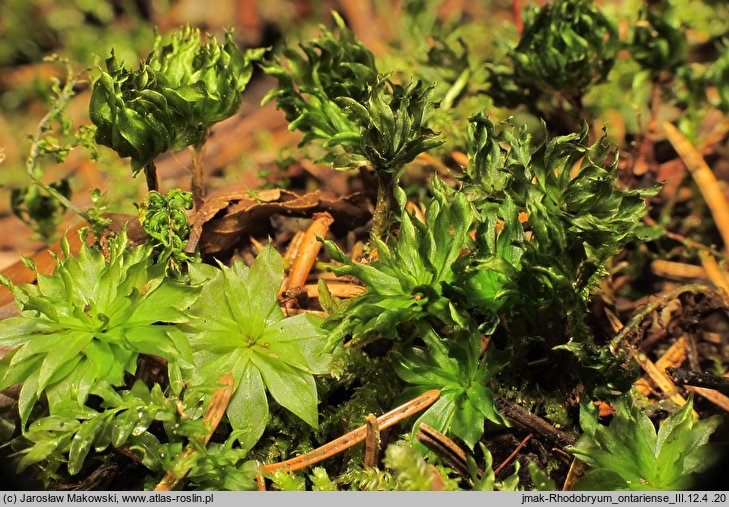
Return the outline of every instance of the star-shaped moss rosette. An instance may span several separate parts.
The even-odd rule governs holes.
[[[250,267],[237,260],[230,268],[221,264],[220,270],[204,264],[190,264],[190,277],[193,282],[205,282],[200,296],[187,312],[191,319],[183,329],[188,334],[196,368],[186,373],[193,387],[216,382],[222,372],[230,372],[234,379],[234,390],[226,411],[227,418],[242,449],[250,450],[260,438],[270,417],[268,394],[280,405],[314,428],[318,427],[318,395],[314,376],[326,373],[332,356],[325,350],[326,338],[320,327],[320,319],[308,314],[285,317],[278,304],[278,293],[284,278],[284,261],[280,254],[269,246],[264,248]]]
[[[14,286],[6,277],[0,277],[0,282],[11,288],[21,315],[0,321],[0,346],[19,346],[0,359],[0,389],[23,383],[18,403],[23,428],[40,395],[46,393],[51,416],[65,404],[84,404],[92,388],[103,381],[115,387],[124,385],[125,373],[135,373],[139,354],[152,354],[166,359],[172,364],[191,364],[192,354],[186,338],[176,325],[187,320],[185,310],[198,298],[199,288],[184,284],[164,276],[164,267],[152,262],[150,245],[129,249],[126,233],[122,232],[109,242],[108,259],[98,250],[83,244],[78,256],[72,256],[66,239],[62,243],[64,258],[59,260],[52,275],[37,274],[37,285],[29,284]],[[32,261],[26,261],[30,268],[35,269]]]
[[[153,164],[155,158],[168,150],[174,151],[190,146],[201,149],[212,125],[233,115],[240,107],[241,95],[252,75],[252,62],[262,57],[264,49],[240,50],[233,40],[231,33],[227,33],[221,46],[213,36],[204,41],[198,29],[186,26],[172,34],[167,43],[159,35],[152,51],[144,62],[135,70],[125,68],[113,53],[106,61],[107,72],[102,71],[94,84],[90,105],[90,118],[97,127],[96,141],[115,150],[122,157],[131,157],[132,170],[135,176],[143,167],[147,173],[150,190],[157,188]],[[193,189],[200,190],[202,181],[193,181]],[[193,179],[201,179],[201,171],[193,171]]]
[[[399,235],[387,243],[375,239],[378,256],[377,261],[370,264],[352,262],[333,241],[323,243],[331,258],[345,265],[332,269],[337,276],[354,276],[367,287],[367,292],[351,301],[344,312],[330,317],[324,327],[329,330],[328,345],[332,349],[341,344],[348,335],[357,339],[380,333],[389,338],[397,338],[404,325],[416,325],[425,318],[434,326],[458,324],[462,320],[457,316],[458,310],[450,305],[443,292],[444,286],[454,279],[453,266],[467,240],[467,236],[473,217],[472,208],[465,195],[459,192],[449,200],[441,180],[434,179],[431,185],[433,197],[425,212],[425,224],[411,217],[406,210],[407,196],[402,188],[395,187],[395,197],[401,217]]]
[[[636,406],[631,393],[616,400],[614,406],[614,415],[608,426],[599,424],[597,408],[588,401],[583,401],[580,413],[580,424],[584,432],[574,445],[566,449],[590,468],[575,484],[575,490],[597,490],[608,491],[631,490],[681,490],[694,488],[698,474],[714,464],[719,455],[719,449],[708,440],[721,423],[720,415],[699,419],[693,416],[693,397],[682,408],[665,419],[657,431],[649,417]]]

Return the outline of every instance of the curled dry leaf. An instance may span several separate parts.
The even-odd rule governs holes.
[[[300,195],[284,189],[273,189],[256,192],[245,189],[237,188],[213,195],[208,199],[192,221],[192,230],[186,251],[191,253],[198,245],[203,255],[214,255],[231,247],[242,238],[264,231],[268,223],[268,219],[275,215],[283,215],[291,217],[311,217],[316,213],[328,212],[334,219],[334,228],[348,230],[364,225],[371,217],[365,196],[359,192],[341,198],[327,197],[317,192]]]

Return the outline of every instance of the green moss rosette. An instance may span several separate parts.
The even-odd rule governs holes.
[[[113,53],[106,61],[107,72],[102,71],[94,84],[90,105],[90,118],[97,127],[96,141],[115,150],[122,157],[130,157],[134,174],[164,152],[202,143],[212,125],[233,115],[240,108],[241,94],[252,76],[252,62],[261,58],[265,49],[241,51],[228,32],[222,45],[212,36],[205,43],[198,29],[187,26],[172,34],[167,44],[158,35],[153,49],[145,61],[135,70],[127,69]]]

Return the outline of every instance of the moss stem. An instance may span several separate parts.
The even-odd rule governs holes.
[[[153,160],[144,166],[144,170],[148,191],[159,191],[159,183],[158,179],[156,166]]]
[[[192,147],[192,162],[191,189],[193,198],[194,208],[198,211],[203,204],[205,195],[204,172],[205,147],[208,136],[208,132],[206,131],[201,140]]]
[[[393,180],[388,174],[383,171],[376,171],[378,184],[377,191],[377,197],[376,204],[373,216],[373,223],[370,235],[370,244],[372,245],[376,239],[382,240],[383,236],[388,224],[391,209],[392,193],[392,184]]]

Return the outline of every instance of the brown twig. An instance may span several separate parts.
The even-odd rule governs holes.
[[[715,176],[701,154],[679,130],[669,122],[664,122],[663,127],[669,141],[680,156],[691,173],[711,212],[724,243],[724,251],[729,253],[729,203],[722,191]]]
[[[409,214],[413,215],[420,223],[425,223],[425,216],[420,208],[417,204],[412,201],[408,201],[406,205],[406,210]]]
[[[307,314],[319,317],[324,318],[328,317],[328,313],[324,311],[312,310],[296,308],[285,308],[285,307],[281,309],[288,315],[291,316],[302,314]]]
[[[640,176],[648,170],[648,165],[646,160],[651,149],[654,145],[654,139],[657,128],[656,114],[660,103],[660,97],[662,88],[656,78],[652,82],[649,118],[642,141],[638,149],[638,153],[633,166],[633,174]]]
[[[519,405],[504,398],[496,398],[496,409],[511,420],[520,424],[532,432],[541,437],[560,447],[565,447],[574,444],[575,440],[572,436],[557,429],[543,419],[537,416]]]
[[[464,167],[468,166],[469,162],[469,158],[467,154],[459,151],[452,151],[451,156],[455,162]]]
[[[665,371],[667,368],[680,366],[686,360],[686,353],[687,341],[685,336],[682,336],[672,344],[669,348],[655,363],[656,368],[660,371]],[[651,391],[651,387],[649,379],[644,376],[633,384],[639,392],[644,395],[648,395]]]
[[[332,296],[342,298],[354,298],[366,292],[366,288],[362,286],[349,283],[328,283],[327,286]],[[307,284],[303,288],[306,292],[308,298],[319,298],[319,289],[318,284]]]
[[[554,447],[552,447],[551,450],[553,452],[567,465],[571,465],[571,464],[573,460],[573,456],[567,452],[560,448]]]
[[[360,263],[364,254],[364,245],[361,241],[357,241],[352,248],[350,256],[353,263]]]
[[[687,347],[687,341],[684,335],[669,348],[669,350],[654,364],[645,354],[638,350],[634,349],[630,350],[630,357],[636,361],[646,373],[648,377],[643,377],[634,383],[634,385],[638,391],[646,395],[652,391],[650,380],[662,391],[667,395],[669,399],[678,405],[683,406],[686,402],[679,392],[676,386],[665,372],[665,368],[677,363],[679,364],[685,360]],[[614,325],[614,331],[619,333],[625,328],[620,321],[615,317]],[[602,407],[599,415],[603,416]],[[695,411],[693,415],[697,415]]]
[[[661,228],[666,236],[667,237],[681,243],[686,247],[700,251],[705,251],[717,257],[726,258],[724,253],[712,247],[691,239],[684,236],[668,230],[664,227],[660,225],[654,220],[647,216],[642,219],[646,224],[655,227]]]
[[[203,418],[203,424],[208,428],[208,432],[203,441],[203,445],[207,445],[227,409],[231,397],[233,393],[234,381],[232,374],[225,374],[218,382],[224,386],[214,392]],[[155,491],[171,491],[177,484],[189,471],[191,467],[188,461],[179,472],[176,472],[175,467],[170,468],[165,476],[158,484],[155,488]],[[187,461],[197,451],[189,444],[186,450],[182,457],[182,462]]]
[[[712,389],[729,395],[729,378],[717,376],[706,372],[699,372],[687,369],[668,367],[666,372],[676,385],[686,385]]]
[[[470,475],[467,464],[467,457],[465,452],[449,438],[428,425],[424,423],[420,423],[416,437],[421,443],[440,456],[446,465],[453,467],[463,478],[470,479]]]
[[[680,406],[683,406],[686,402],[685,398],[680,394],[676,386],[667,374],[662,370],[658,369],[654,363],[644,354],[637,350],[632,350],[631,355],[651,379],[666,395],[670,400]]]
[[[291,240],[283,256],[284,260],[288,263],[292,263],[296,257],[302,241],[305,234],[303,231],[297,231]]]
[[[445,491],[446,485],[441,474],[437,468],[433,465],[427,465],[431,473],[431,491]]]
[[[366,435],[365,442],[364,465],[366,467],[376,467],[379,459],[380,441],[380,434],[377,419],[373,414],[368,414],[366,421]]]
[[[254,237],[250,237],[249,240],[253,249],[255,255],[257,255],[261,252],[262,252],[265,247],[265,245],[259,241]]]
[[[285,284],[285,289],[289,291],[299,289],[303,287],[315,262],[317,256],[323,244],[316,238],[321,237],[325,237],[330,227],[334,220],[328,212],[314,214],[314,220],[306,231],[302,240]]]
[[[700,266],[677,262],[668,261],[660,259],[658,259],[651,262],[651,271],[658,276],[677,279],[697,279],[708,280],[708,276],[705,270]]]
[[[260,471],[256,473],[256,479],[257,487],[258,491],[266,491],[266,488],[265,479]]]
[[[562,491],[571,491],[576,480],[583,475],[585,468],[584,463],[575,458],[570,466],[568,473],[562,488]]]
[[[708,277],[716,287],[725,304],[729,307],[729,281],[727,281],[726,275],[720,268],[714,257],[705,252],[700,252],[700,257],[703,267],[706,272]]]
[[[687,386],[686,389],[699,395],[723,409],[724,411],[729,412],[729,397],[723,394],[711,389],[703,388],[699,387]]]
[[[441,176],[447,177],[451,175],[450,168],[438,158],[426,152],[424,152],[417,155],[416,159],[421,161],[425,164],[430,165],[436,168]]]
[[[533,433],[529,433],[509,456],[494,470],[494,476],[498,476],[499,473],[516,457],[519,452],[529,441],[533,437]]]
[[[278,463],[262,465],[262,469],[266,472],[272,472],[276,470],[287,472],[295,471],[312,465],[337,454],[365,440],[367,432],[367,425],[362,425],[356,429],[318,448],[297,457]],[[377,418],[377,423],[380,430],[388,428],[408,417],[426,408],[436,401],[440,395],[441,391],[437,389],[433,389]]]

